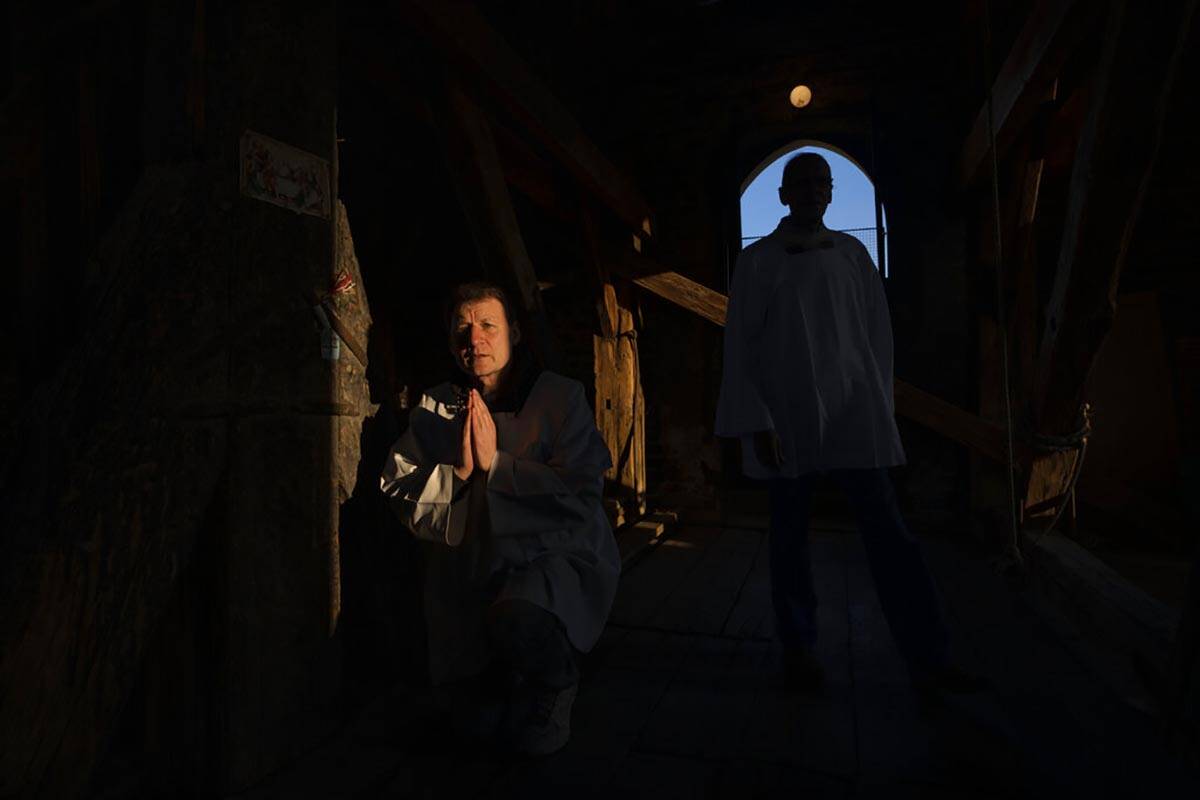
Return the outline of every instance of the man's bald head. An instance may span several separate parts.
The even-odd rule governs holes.
[[[818,153],[807,152],[794,155],[785,165],[779,193],[780,201],[790,209],[792,220],[804,225],[817,225],[822,221],[825,211],[832,199],[832,175],[829,163]]]

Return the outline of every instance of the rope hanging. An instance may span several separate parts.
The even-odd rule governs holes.
[[[1020,567],[1025,564],[1020,545],[1020,533],[1017,520],[1016,467],[1013,441],[1014,437],[1008,345],[1008,332],[1003,293],[1003,263],[1002,218],[999,193],[999,173],[993,103],[993,88],[988,80],[986,109],[991,172],[995,244],[997,321],[1000,332],[1000,339],[1007,442],[1007,459],[1010,501],[1010,539],[1006,552],[1013,565]],[[1063,436],[1052,436],[1029,431],[1022,437],[1034,451],[1044,453],[1078,451],[1068,486],[1049,526],[1040,534],[1039,539],[1051,532],[1059,521],[1068,504],[1072,502],[1086,455],[1088,439],[1091,433],[1091,407],[1085,402],[1080,409],[1081,425],[1074,433]],[[985,81],[990,77],[991,32],[990,15],[990,3],[985,0],[983,25],[984,29],[984,63]]]
[[[984,77],[987,84],[987,98],[986,102],[994,216],[997,310],[997,321],[1000,333],[1006,429],[1006,448],[1010,502],[1009,507],[1010,528],[1011,536],[1006,554],[1018,567],[1024,563],[1020,547],[1017,517],[1017,502],[1015,476],[1016,469],[1013,442],[1013,426],[1009,369],[1008,336],[1002,284],[1003,264],[1002,224],[999,191],[999,175],[994,121],[993,92],[990,75],[991,47],[990,2],[984,2]]]

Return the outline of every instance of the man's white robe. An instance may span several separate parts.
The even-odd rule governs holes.
[[[887,467],[906,463],[894,416],[893,389],[893,344],[889,310],[880,277],[864,245],[851,235],[826,230],[805,237],[785,218],[774,232],[747,247],[739,256],[730,294],[724,342],[724,366],[716,420],[716,435],[741,439],[744,471],[750,478],[793,477],[824,470]],[[753,446],[752,432],[772,429],[780,436],[785,460],[780,470],[772,470],[758,461]]]
[[[611,466],[610,454],[597,430],[581,383],[547,371],[540,374],[518,412],[491,411],[497,431],[498,453],[486,476],[478,475],[474,487],[453,475],[461,444],[462,403],[453,384],[443,383],[426,393],[411,414],[409,429],[393,446],[381,477],[381,488],[403,522],[419,538],[433,543],[426,562],[425,609],[428,625],[430,671],[435,684],[470,676],[484,668],[487,658],[485,615],[492,602],[516,598],[527,600],[557,615],[575,649],[589,651],[602,631],[617,588],[621,564],[613,533],[601,504],[604,472]]]

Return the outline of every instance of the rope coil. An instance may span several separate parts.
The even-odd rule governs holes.
[[[1034,540],[1038,541],[1053,531],[1069,504],[1073,502],[1076,488],[1086,456],[1088,441],[1092,432],[1092,409],[1089,403],[1084,403],[1080,408],[1081,425],[1074,433],[1063,436],[1056,436],[1032,433],[1029,440],[1034,449],[1044,453],[1078,451],[1078,456],[1075,461],[1067,488],[1062,495],[1062,499],[1050,523]]]
[[[1053,452],[1068,452],[1074,450],[1080,450],[1086,447],[1087,441],[1092,432],[1092,409],[1089,403],[1084,403],[1080,410],[1081,424],[1075,432],[1065,435],[1054,435],[1042,434],[1029,430],[1022,431],[1022,439],[1036,451],[1044,453]]]

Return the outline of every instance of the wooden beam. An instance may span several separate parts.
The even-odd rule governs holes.
[[[578,203],[563,202],[561,198],[579,194],[563,177],[554,164],[549,162],[524,138],[507,126],[493,121],[493,129],[506,181],[510,186],[559,223],[571,228],[578,226],[580,213],[579,206],[591,198],[581,198]]]
[[[1036,282],[1037,272],[1036,249],[1034,245],[1034,222],[1044,171],[1044,159],[1038,158],[1026,163],[1022,192],[1022,205],[1015,238],[1014,256],[1016,267],[1014,278],[1015,299],[1010,325],[1014,347],[1017,378],[1014,407],[1024,407],[1028,402],[1032,392],[1037,336],[1037,317],[1036,313],[1037,293]]]
[[[577,210],[573,204],[560,202],[560,181],[554,167],[527,140],[507,125],[492,120],[491,128],[507,183],[556,220],[573,225],[579,220]],[[395,108],[406,114],[413,123],[437,130],[426,96],[414,87],[413,74],[422,74],[415,65],[406,71],[396,67],[387,55],[370,46],[363,46],[345,54],[344,62],[352,71],[355,81],[364,81],[388,99]]]
[[[1159,152],[1170,96],[1194,15],[1196,0],[1131,7],[1124,2],[1112,3],[1104,46],[1093,80],[1092,102],[1076,151],[1062,241],[1036,369],[1035,424],[1043,432],[1062,433],[1074,426],[1086,378],[1099,348],[1111,327],[1117,284]]]
[[[1006,436],[1004,429],[901,380],[896,380],[894,388],[895,412],[1000,463],[1007,463]],[[639,256],[626,262],[621,268],[628,271],[635,284],[720,326],[726,323],[727,297],[680,274],[658,267],[650,258]]]
[[[1044,101],[1039,107],[1042,113],[1040,123],[1022,133],[1011,157],[1005,159],[1003,172],[998,175],[999,220],[996,215],[992,191],[977,193],[981,200],[975,205],[979,263],[986,275],[979,288],[984,303],[978,316],[978,413],[986,419],[1001,420],[1007,415],[1001,347],[1007,346],[1011,356],[1023,345],[1028,352],[1035,342],[1026,332],[1036,333],[1036,298],[1033,294],[1032,262],[1024,257],[1031,249],[1033,223],[1041,186],[1042,167],[1040,134],[1053,107]],[[1020,372],[1019,357],[1010,359],[1010,396],[1014,413],[1027,402],[1028,394],[1016,391],[1022,377],[1030,371]],[[1021,285],[1030,289],[1028,296],[1020,291]],[[1000,320],[1005,322],[1006,328],[1001,331]],[[1044,98],[1052,99],[1054,94],[1048,93]],[[1021,314],[1028,325],[1022,326]],[[1000,227],[998,241],[996,224]]]
[[[943,400],[902,380],[896,379],[894,385],[894,401],[896,414],[903,416],[963,445],[975,452],[1001,464],[1007,464],[1007,433],[1004,428]],[[1024,456],[1024,447],[1014,442],[1014,458],[1019,464]]]
[[[1030,87],[1046,87],[1056,78],[1057,70],[1074,43],[1061,34],[1069,12],[1075,4],[1075,0],[1042,0],[1034,8],[1013,45],[992,86],[992,121],[999,150],[1001,139],[1010,139],[1009,130],[1023,127],[1035,110],[1037,102],[1022,102],[1023,98],[1041,92],[1030,92]],[[962,186],[970,184],[982,165],[989,150],[989,109],[986,100],[977,115],[966,140],[959,164],[959,179]]]
[[[535,330],[526,332],[532,347],[546,365],[552,367],[558,363],[557,349],[545,313],[535,271],[526,249],[499,159],[488,119],[473,101],[454,83],[446,82],[442,95],[433,99],[433,116],[442,132],[446,149],[446,159],[460,203],[464,209],[485,273],[501,273],[511,279],[518,289],[520,302]]]
[[[463,70],[482,86],[587,189],[594,194],[631,229],[651,234],[651,208],[627,177],[606,158],[585,134],[569,112],[520,57],[470,4],[457,0],[404,0],[397,6],[403,21],[411,24],[447,55],[449,62]]]
[[[1018,216],[1015,222],[1014,243],[1012,260],[1015,264],[1014,284],[1015,298],[1008,334],[1012,347],[1015,379],[1011,388],[1014,413],[1019,409],[1028,409],[1032,397],[1038,325],[1036,310],[1037,298],[1037,264],[1033,233],[1042,181],[1045,170],[1045,159],[1037,156],[1025,161]],[[1053,514],[1070,488],[1079,463],[1080,453],[1076,451],[1037,453],[1029,451],[1021,459],[1020,512],[1022,524],[1027,520],[1042,513],[1040,509],[1047,506]],[[1074,524],[1074,500],[1072,496],[1072,512],[1068,519]]]
[[[633,278],[633,283],[698,315],[720,326],[724,326],[726,317],[727,300],[725,296],[675,272],[663,269],[658,269]]]
[[[1014,418],[1024,419],[1030,393],[1022,387],[1032,384],[1032,354],[1036,344],[1036,278],[1032,236],[1044,170],[1044,131],[1053,109],[1055,94],[1053,85],[1039,104],[1040,120],[1020,135],[1011,158],[1005,158],[1006,174],[1001,174],[999,188],[1002,253],[997,250],[996,211],[991,191],[976,205],[980,264],[992,270],[992,280],[982,280],[981,291],[990,310],[978,313],[978,416],[999,424],[1006,418],[1009,400]],[[1026,498],[1021,507],[1028,511],[1031,497],[1059,496],[1066,487],[1059,482],[1044,480],[1064,474],[1061,470],[1047,472],[1044,458],[1036,458],[1026,449],[1012,455],[1022,469],[1018,496]],[[977,486],[977,501],[986,506],[1001,500],[981,484]],[[1006,393],[1001,348],[1009,347],[1009,380]],[[1009,499],[1006,491],[1002,502],[1006,508]],[[1006,327],[1001,329],[1000,320],[1005,319]],[[1002,451],[1007,442],[1000,440]]]

